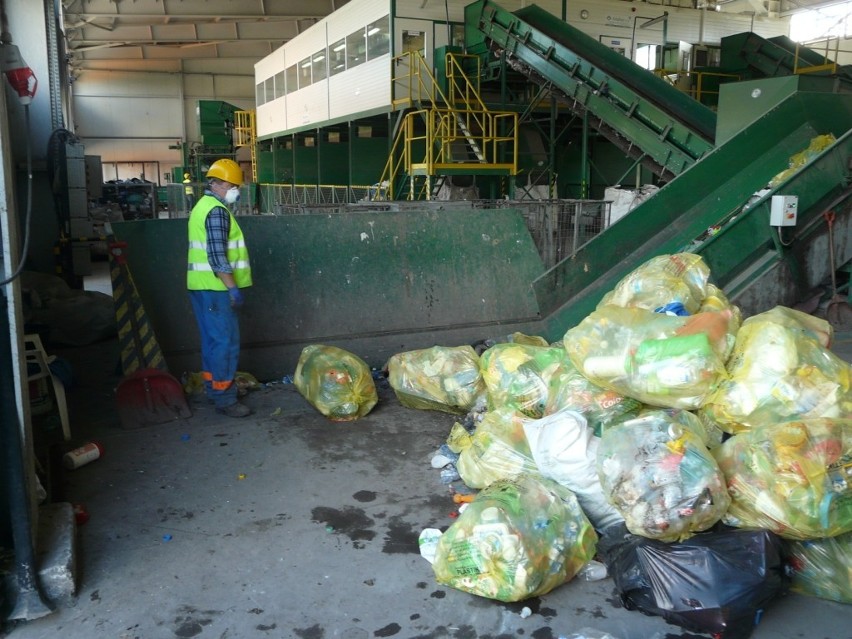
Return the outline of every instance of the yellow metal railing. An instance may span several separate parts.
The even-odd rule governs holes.
[[[395,191],[394,184],[404,172],[408,177],[408,199],[431,198],[432,181],[439,175],[458,172],[517,174],[518,150],[518,113],[490,111],[479,96],[478,57],[448,53],[446,60],[447,87],[444,91],[419,52],[408,52],[393,59],[392,98],[394,109],[418,107],[404,115],[377,189],[375,199],[391,199]],[[463,63],[475,60],[476,74],[472,77],[465,72]]]
[[[699,102],[703,102],[706,97],[719,95],[719,90],[706,88],[706,79],[717,77],[720,81],[714,85],[742,80],[741,76],[737,74],[704,71],[698,72],[675,72],[664,69],[655,69],[654,73],[675,88],[689,95]]]
[[[251,160],[252,182],[257,182],[256,132],[255,110],[249,111],[235,111],[235,120],[234,124],[235,140],[235,147],[246,146],[250,147]]]
[[[826,71],[833,75],[837,70],[837,65],[836,61],[840,52],[840,37],[832,37],[824,39],[825,45],[825,51],[822,64],[809,64],[800,58],[800,51],[806,47],[798,42],[796,45],[794,63],[794,73],[798,74],[817,73]],[[831,42],[834,42],[834,60],[831,60],[828,56]],[[813,50],[813,43],[807,45],[808,50]]]

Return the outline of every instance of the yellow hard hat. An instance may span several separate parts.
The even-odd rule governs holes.
[[[206,174],[207,178],[216,178],[230,183],[236,185],[242,184],[243,180],[243,172],[239,165],[231,159],[224,158],[216,161],[212,164]]]
[[[184,173],[184,177],[185,179],[189,179],[191,177],[189,173]]]

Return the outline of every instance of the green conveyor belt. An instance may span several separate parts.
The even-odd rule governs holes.
[[[620,279],[653,256],[687,250],[704,255],[716,284],[732,297],[778,262],[787,258],[785,247],[780,244],[777,229],[769,225],[770,198],[773,193],[799,196],[799,218],[796,227],[786,229],[786,242],[799,242],[799,249],[807,259],[810,229],[821,222],[821,215],[827,206],[848,193],[849,159],[852,155],[852,96],[844,94],[796,92],[712,152],[617,223],[535,281],[534,287],[542,316],[547,317],[546,337],[557,340],[592,311],[605,293],[613,288]],[[740,211],[754,193],[764,188],[774,176],[787,168],[791,156],[806,149],[814,136],[831,133],[838,141],[745,212]],[[718,225],[721,230],[707,239],[696,241],[710,228]],[[825,261],[825,255],[814,255],[812,259]]]
[[[477,24],[479,35],[490,48],[505,52],[511,65],[538,83],[547,85],[577,112],[590,114],[592,125],[630,156],[641,159],[645,165],[666,179],[681,174],[712,148],[716,122],[715,113],[644,69],[535,5],[511,13],[489,0],[482,0],[466,8],[466,22]],[[467,42],[468,48],[481,49],[481,43]]]

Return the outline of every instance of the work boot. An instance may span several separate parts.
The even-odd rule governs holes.
[[[216,408],[216,412],[231,417],[238,418],[250,415],[252,411],[249,407],[239,402],[236,402],[224,408]]]

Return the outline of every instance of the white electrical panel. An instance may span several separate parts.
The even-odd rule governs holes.
[[[795,226],[797,222],[798,197],[791,195],[773,195],[771,199],[770,218],[770,225],[778,227],[787,226]]]

